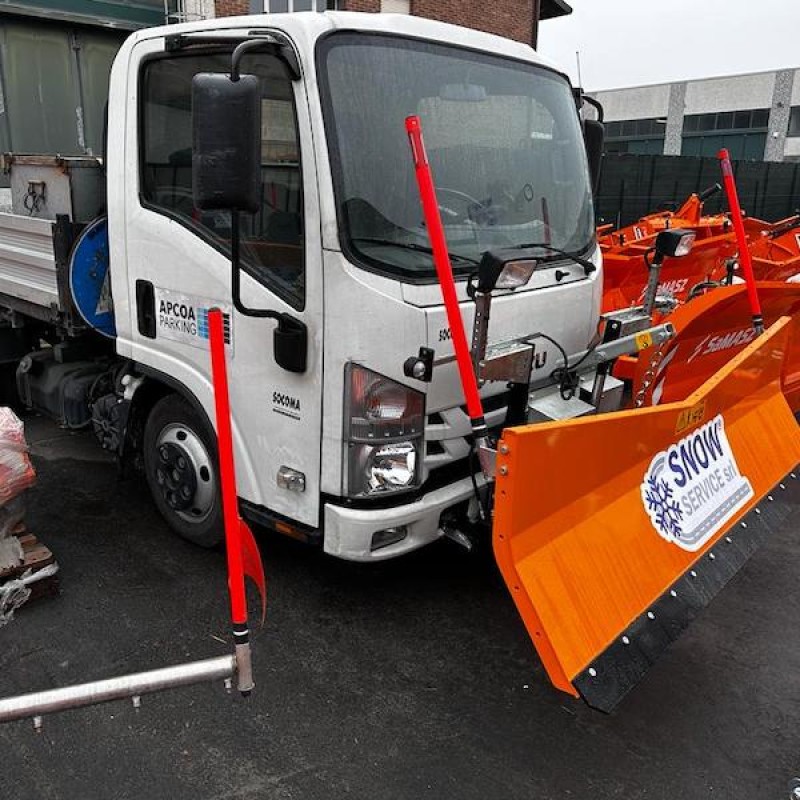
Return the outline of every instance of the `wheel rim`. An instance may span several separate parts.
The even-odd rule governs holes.
[[[156,441],[155,464],[155,477],[159,492],[170,509],[183,520],[196,525],[207,519],[213,510],[216,495],[215,476],[211,458],[201,439],[191,428],[179,423],[172,423],[162,430]]]

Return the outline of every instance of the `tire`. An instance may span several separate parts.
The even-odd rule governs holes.
[[[209,548],[218,545],[224,537],[216,442],[205,421],[180,395],[170,394],[157,402],[152,408],[145,424],[143,461],[148,485],[157,508],[168,524],[177,534],[196,545]]]

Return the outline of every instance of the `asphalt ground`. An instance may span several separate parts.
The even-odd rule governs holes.
[[[395,562],[363,566],[339,562],[289,540],[265,533],[258,536],[269,580],[269,618],[254,642],[256,690],[247,701],[217,685],[187,687],[144,698],[138,713],[125,701],[49,716],[37,735],[28,721],[0,726],[0,799],[111,798],[289,798],[307,800],[402,798],[512,799],[582,798],[738,798],[753,800],[787,798],[789,780],[800,773],[800,618],[798,514],[752,557],[750,562],[612,716],[603,716],[551,688],[495,567],[445,542]],[[142,479],[119,481],[114,465],[102,459],[88,435],[66,434],[39,419],[27,420],[40,481],[29,497],[29,526],[54,552],[61,566],[61,596],[31,602],[0,633],[0,697],[229,653],[224,553],[197,549],[172,536],[151,505]]]

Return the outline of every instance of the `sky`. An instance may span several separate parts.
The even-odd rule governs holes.
[[[576,51],[580,52],[582,87],[592,90],[633,86],[793,67],[800,67],[800,0],[567,0],[574,9],[572,15],[542,22],[539,33],[539,52],[557,63],[577,85]]]

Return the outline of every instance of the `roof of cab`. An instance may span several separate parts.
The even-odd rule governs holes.
[[[327,11],[323,12],[298,12],[282,14],[264,14],[236,17],[226,17],[141,30],[132,35],[134,41],[173,35],[206,32],[229,32],[233,34],[243,29],[265,31],[272,29],[284,32],[300,46],[311,48],[319,37],[334,30],[354,30],[395,34],[462,46],[557,68],[553,63],[539,56],[529,45],[480,31],[411,15]]]

